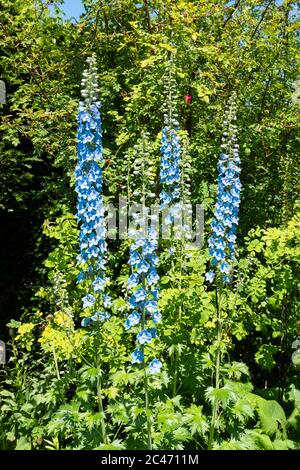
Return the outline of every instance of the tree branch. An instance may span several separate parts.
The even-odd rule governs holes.
[[[241,2],[241,0],[237,0],[234,6],[233,6],[231,11],[229,15],[223,23],[222,27],[223,29],[226,25],[231,19],[239,6],[240,2]]]
[[[260,26],[263,21],[266,14],[273,1],[274,0],[270,0],[266,6],[259,21],[254,30],[250,38],[250,43],[256,34]]]
[[[149,6],[148,0],[144,0],[144,8],[146,16],[147,23],[148,27],[148,30],[151,31],[151,19],[150,15]]]

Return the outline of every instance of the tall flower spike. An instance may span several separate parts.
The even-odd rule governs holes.
[[[208,241],[212,268],[206,275],[207,282],[213,282],[216,271],[220,273],[221,279],[226,283],[231,283],[232,264],[235,259],[235,251],[236,233],[238,222],[238,214],[239,210],[241,185],[239,176],[240,170],[239,146],[237,142],[236,109],[236,95],[234,92],[229,100],[228,105],[225,110],[223,135],[221,147],[222,151],[219,158],[218,167],[219,172],[217,200],[214,217],[211,224],[212,234]]]
[[[161,315],[158,309],[158,293],[157,284],[159,280],[159,276],[157,272],[158,258],[156,253],[158,242],[158,234],[154,224],[149,227],[148,215],[146,213],[146,203],[150,203],[155,195],[152,187],[154,182],[152,166],[147,163],[151,161],[150,155],[151,149],[148,143],[148,135],[144,133],[140,141],[135,147],[134,161],[135,165],[132,197],[141,200],[140,213],[136,213],[134,220],[136,227],[131,229],[129,235],[132,239],[130,250],[130,255],[129,264],[131,268],[131,274],[128,281],[128,290],[132,293],[129,301],[131,312],[127,317],[125,324],[125,329],[129,330],[133,328],[136,333],[136,348],[132,355],[132,363],[139,363],[144,364],[145,360],[145,345],[149,344],[157,335],[156,326],[161,320]],[[157,373],[163,365],[155,358],[149,364],[149,369],[150,373]]]
[[[71,315],[69,305],[69,298],[67,288],[67,284],[66,280],[63,275],[60,271],[55,271],[53,279],[53,292],[55,297],[55,301],[58,308],[62,310],[67,310],[69,315]]]
[[[105,211],[102,190],[102,167],[103,163],[101,117],[99,109],[100,105],[98,97],[96,57],[94,55],[88,59],[88,69],[83,72],[82,89],[83,101],[79,102],[78,121],[78,161],[75,172],[76,183],[75,188],[78,196],[77,207],[77,218],[80,225],[80,253],[78,257],[78,263],[81,267],[81,271],[78,277],[78,282],[85,282],[88,292],[83,299],[83,306],[92,316],[84,319],[82,323],[84,327],[94,322],[106,320],[109,316],[106,309],[110,304],[110,298],[103,293],[108,280],[105,274],[106,268],[106,258],[107,248],[104,215]]]
[[[180,138],[178,134],[179,123],[178,122],[178,116],[176,112],[176,103],[177,99],[176,92],[176,81],[174,77],[174,67],[173,58],[171,58],[165,76],[164,90],[165,94],[165,100],[163,109],[164,115],[164,126],[162,131],[161,150],[160,182],[161,184],[160,205],[162,210],[167,209],[168,213],[166,216],[165,221],[168,225],[173,223],[176,215],[180,209],[181,187],[180,188],[181,176],[181,151]]]

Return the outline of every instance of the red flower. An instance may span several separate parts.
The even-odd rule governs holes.
[[[184,98],[187,105],[190,105],[192,101],[192,95],[185,95],[185,96]]]

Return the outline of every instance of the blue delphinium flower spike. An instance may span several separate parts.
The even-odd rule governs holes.
[[[110,304],[109,298],[104,292],[109,279],[105,276],[107,248],[104,218],[104,203],[102,191],[102,167],[103,163],[102,136],[100,109],[98,97],[96,57],[92,56],[87,60],[89,68],[83,72],[82,91],[83,100],[79,103],[78,120],[78,161],[75,171],[75,189],[77,193],[77,217],[80,227],[79,241],[80,245],[80,252],[78,256],[78,263],[81,267],[81,271],[78,277],[78,283],[85,283],[90,292],[82,298],[83,308],[92,310],[97,307],[109,308]],[[96,313],[91,317],[91,322],[107,320],[109,316],[108,312]],[[82,325],[89,325],[89,321],[83,321]]]
[[[218,167],[219,174],[218,179],[218,190],[214,216],[211,225],[212,233],[208,241],[210,255],[212,268],[205,276],[207,281],[211,283],[214,281],[215,274],[219,272],[223,283],[231,283],[232,264],[235,259],[235,254],[236,232],[239,219],[238,216],[239,210],[241,185],[239,176],[240,174],[240,168],[239,147],[236,140],[237,127],[235,122],[236,120],[236,96],[234,93],[230,99],[225,114],[224,125],[224,129],[221,148],[223,148],[219,158]]]

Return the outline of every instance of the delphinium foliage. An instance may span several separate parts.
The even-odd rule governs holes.
[[[107,250],[104,203],[102,191],[102,167],[103,163],[101,118],[99,109],[96,59],[94,55],[88,59],[88,69],[83,72],[82,89],[83,101],[79,103],[78,122],[78,163],[75,171],[76,183],[75,187],[78,196],[77,211],[77,216],[80,227],[79,239],[80,243],[80,253],[78,257],[78,264],[82,268],[77,280],[86,290],[82,303],[85,315],[82,321],[82,326],[87,327],[91,326],[91,331],[95,344],[95,361],[99,370],[97,380],[98,395],[100,412],[103,412],[101,389],[101,359],[97,350],[101,337],[101,324],[110,317],[108,310],[111,304],[111,297],[104,292],[108,282],[106,274],[106,258]],[[106,442],[106,435],[104,419],[101,419],[103,441]]]

